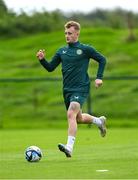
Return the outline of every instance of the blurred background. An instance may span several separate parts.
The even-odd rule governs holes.
[[[61,1],[63,0],[55,1],[41,0],[20,2],[15,0],[0,0],[0,129],[13,128],[41,128],[54,127],[63,128],[67,126],[66,113],[62,95],[62,84],[61,65],[54,72],[49,73],[42,68],[36,57],[37,50],[42,49],[46,49],[47,58],[49,61],[58,48],[65,45],[64,32],[64,24],[69,20],[77,20],[81,25],[81,30],[80,41],[93,46],[107,58],[107,64],[104,75],[104,85],[100,89],[96,90],[94,86],[94,80],[96,76],[97,65],[94,61],[90,61],[89,74],[91,78],[91,91],[88,100],[85,104],[83,110],[97,116],[104,115],[108,117],[108,127],[134,127],[138,126],[138,63],[138,8],[135,3],[127,0],[123,1],[105,0],[103,4],[99,1],[91,0],[83,0],[80,2],[74,2],[71,0]],[[84,126],[87,128],[90,126]]]

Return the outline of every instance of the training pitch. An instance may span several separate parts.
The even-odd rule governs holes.
[[[73,157],[69,159],[65,157],[65,155],[58,150],[57,145],[59,143],[65,143],[66,141],[67,131],[62,129],[25,130],[0,130],[0,178],[3,179],[138,179],[138,129],[136,128],[109,129],[106,137],[104,138],[100,137],[98,130],[94,127],[90,128],[85,128],[80,127],[78,130],[73,156]],[[34,163],[30,163],[25,160],[24,156],[24,152],[26,148],[31,145],[36,145],[41,148],[43,152],[43,156],[40,162]]]

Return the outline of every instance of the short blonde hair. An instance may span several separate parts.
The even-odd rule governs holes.
[[[80,27],[81,28],[79,23],[75,21],[69,21],[63,26],[68,29],[68,28],[73,27],[76,29],[74,30],[80,31]]]

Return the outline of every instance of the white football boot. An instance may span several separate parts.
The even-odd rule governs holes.
[[[106,131],[106,117],[102,116],[98,118],[101,120],[101,125],[98,126],[98,127],[100,131],[101,136],[104,137],[105,137],[107,129]]]
[[[58,143],[58,146],[59,150],[65,153],[66,157],[69,157],[67,158],[71,157],[71,151],[68,149],[67,149],[66,145],[60,143],[59,145]]]

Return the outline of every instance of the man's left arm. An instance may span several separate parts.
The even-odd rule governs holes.
[[[91,58],[98,62],[99,65],[98,66],[97,74],[95,82],[95,86],[98,88],[99,87],[103,84],[103,81],[102,80],[105,67],[106,63],[106,58],[100,53],[96,50],[93,48],[91,46],[89,50],[90,54],[90,58]]]

